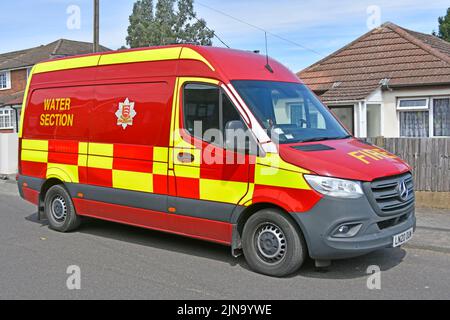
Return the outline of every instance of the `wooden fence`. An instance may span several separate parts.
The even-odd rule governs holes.
[[[450,138],[390,138],[379,137],[375,138],[368,138],[363,140],[381,147],[405,160],[414,169],[415,191],[450,192]]]

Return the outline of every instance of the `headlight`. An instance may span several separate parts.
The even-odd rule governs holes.
[[[348,180],[312,175],[303,175],[311,187],[318,192],[325,195],[333,197],[344,198],[357,198],[362,197],[363,193],[360,182]]]

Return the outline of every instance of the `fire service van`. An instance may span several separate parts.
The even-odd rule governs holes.
[[[319,266],[327,266],[331,260],[357,256],[382,248],[400,246],[411,238],[415,227],[413,180],[410,167],[400,159],[382,149],[354,138],[306,86],[284,66],[259,54],[235,50],[187,45],[175,45],[66,58],[40,63],[32,69],[26,91],[21,119],[18,186],[22,197],[38,206],[39,215],[45,215],[52,229],[62,232],[74,231],[85,216],[197,238],[230,246],[234,257],[243,253],[249,266],[255,271],[272,276],[284,276],[295,272],[309,255]]]

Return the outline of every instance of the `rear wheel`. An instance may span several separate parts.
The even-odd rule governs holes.
[[[298,270],[304,262],[307,249],[302,234],[291,219],[283,212],[273,209],[265,209],[251,216],[246,223],[244,227],[242,241],[244,255],[248,264],[254,271],[271,276],[280,277],[286,276]]]
[[[50,188],[47,192],[45,196],[44,205],[44,211],[46,215],[49,222],[50,227],[54,230],[61,232],[67,232],[72,231],[78,228],[81,222],[81,218],[76,213],[70,196],[66,189],[61,185],[55,185]]]

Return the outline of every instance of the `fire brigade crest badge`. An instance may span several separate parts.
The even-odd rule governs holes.
[[[133,119],[136,115],[137,114],[134,108],[135,103],[134,102],[130,102],[128,98],[126,98],[124,102],[119,103],[119,108],[115,114],[117,117],[117,125],[121,126],[125,130],[128,125],[133,125]]]

